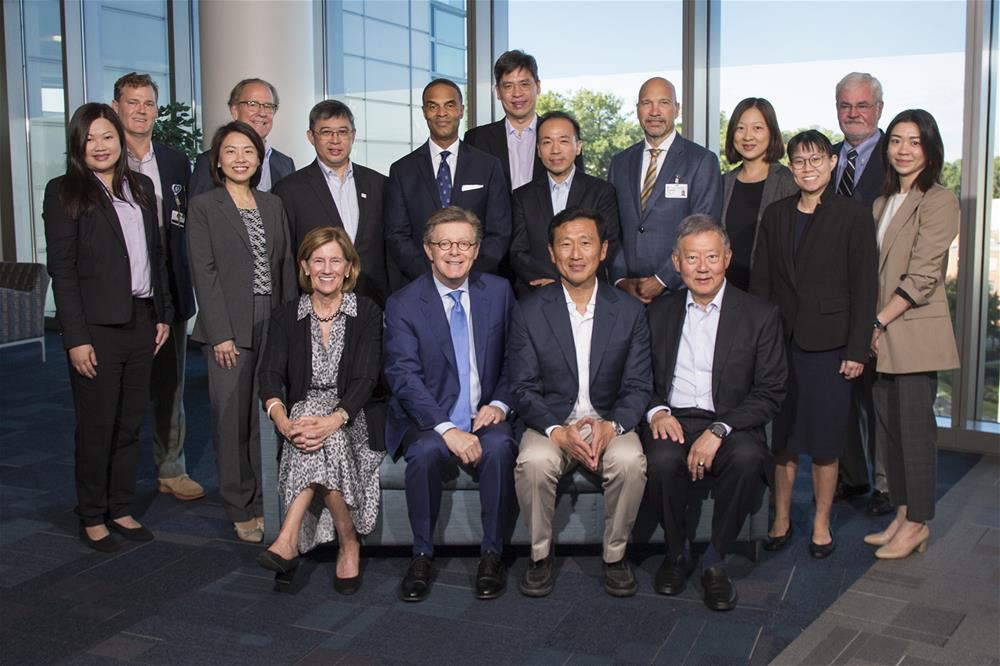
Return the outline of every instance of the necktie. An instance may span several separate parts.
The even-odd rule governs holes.
[[[450,151],[445,150],[440,153],[440,162],[436,180],[440,197],[442,208],[449,206],[451,202],[452,184],[450,169],[447,163],[447,159],[450,155]]]
[[[646,171],[642,186],[640,197],[640,206],[641,212],[644,212],[653,189],[653,186],[656,180],[658,156],[662,151],[661,149],[649,149],[650,155],[650,161]]]
[[[471,427],[470,380],[470,352],[468,324],[466,316],[461,300],[462,290],[456,290],[447,294],[454,300],[454,306],[451,314],[450,327],[451,337],[455,355],[456,366],[459,382],[459,395],[449,414],[451,422],[462,431],[469,432]]]
[[[857,149],[850,149],[847,154],[847,159],[840,183],[837,190],[839,194],[848,197],[852,197],[855,187],[855,177],[857,153]]]

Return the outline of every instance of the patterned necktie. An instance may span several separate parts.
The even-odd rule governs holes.
[[[447,163],[447,159],[450,155],[450,151],[445,150],[440,153],[440,162],[436,180],[440,197],[442,208],[449,206],[451,202],[452,184],[450,169]]]
[[[465,432],[469,432],[471,428],[470,377],[470,350],[468,324],[466,316],[461,300],[462,290],[456,290],[447,294],[454,300],[454,306],[451,314],[450,327],[451,337],[455,355],[456,366],[459,382],[459,395],[449,414],[450,421],[459,429]]]
[[[855,174],[856,168],[857,150],[852,148],[848,151],[846,164],[837,190],[839,194],[848,197],[852,197],[855,187]]]
[[[650,161],[646,171],[642,186],[640,197],[640,206],[641,212],[645,212],[646,206],[652,192],[655,181],[656,181],[658,156],[662,151],[662,149],[649,149],[650,156]]]

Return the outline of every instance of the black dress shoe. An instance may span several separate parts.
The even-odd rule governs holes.
[[[259,554],[256,559],[257,564],[263,568],[283,575],[287,575],[293,572],[299,566],[299,557],[297,556],[290,559],[286,559],[274,552],[269,550],[265,550]]]
[[[92,539],[88,534],[83,523],[79,527],[79,535],[83,543],[93,549],[102,552],[109,553],[118,551],[121,543],[115,540],[110,533],[100,539]]]
[[[141,525],[136,528],[127,528],[111,520],[106,523],[107,527],[111,530],[115,531],[129,541],[145,542],[152,541],[154,537],[153,533],[145,527]]]
[[[554,587],[553,564],[553,559],[551,554],[539,561],[531,561],[528,566],[519,584],[519,589],[526,597],[544,597],[551,593]]]
[[[789,543],[793,533],[793,524],[789,522],[789,526],[785,534],[780,536],[774,537],[768,535],[762,546],[766,551],[779,551],[786,547]]]
[[[874,490],[866,507],[866,513],[871,516],[878,516],[885,515],[891,512],[894,508],[892,504],[891,499],[888,494],[878,490]]]
[[[665,595],[676,595],[682,593],[686,586],[686,582],[694,568],[694,558],[689,557],[682,553],[674,557],[666,556],[655,575],[653,588],[657,593]]]
[[[431,586],[431,580],[433,569],[431,558],[425,554],[421,553],[413,557],[400,586],[400,596],[403,601],[414,602],[423,601],[429,594]]]
[[[833,553],[836,547],[835,542],[833,539],[832,529],[830,532],[831,540],[828,544],[821,545],[817,544],[810,537],[809,550],[811,556],[817,559],[822,559],[827,557]]]
[[[617,597],[627,597],[632,596],[637,592],[638,586],[631,568],[624,557],[616,563],[604,563],[604,589],[610,595]]]
[[[710,567],[702,572],[702,583],[704,594],[704,603],[709,609],[717,611],[726,611],[735,608],[738,598],[735,585],[724,567]]]
[[[475,583],[475,592],[476,598],[483,600],[495,599],[502,595],[506,588],[506,568],[499,555],[487,551],[479,560]]]
[[[335,591],[343,595],[353,595],[361,588],[362,578],[359,568],[359,574],[353,577],[347,578],[342,578],[335,575],[334,584],[333,586]]]
[[[852,497],[868,494],[870,488],[869,484],[854,485],[850,485],[840,481],[837,486],[834,497],[835,502],[849,499]]]

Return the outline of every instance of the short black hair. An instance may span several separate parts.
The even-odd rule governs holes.
[[[554,216],[550,222],[548,229],[548,235],[549,245],[553,245],[556,230],[561,226],[569,222],[579,219],[588,219],[593,220],[596,226],[599,238],[601,242],[608,241],[606,222],[603,215],[596,209],[579,206],[574,207],[567,208]]]
[[[505,75],[522,68],[528,70],[537,84],[539,80],[538,67],[536,59],[532,56],[519,49],[506,51],[498,58],[494,66],[495,83],[499,86],[501,78]]]
[[[449,79],[443,78],[435,78],[426,85],[423,90],[421,96],[421,104],[423,104],[428,90],[437,85],[445,85],[451,87],[457,92],[460,103],[464,104],[462,91],[458,84]]]
[[[554,110],[546,113],[540,118],[536,126],[536,141],[541,132],[541,128],[547,121],[557,119],[563,119],[569,121],[573,127],[577,141],[581,139],[581,129],[579,124],[573,116],[561,110]]]
[[[787,153],[790,159],[797,150],[801,147],[814,148],[822,152],[828,156],[833,156],[834,152],[829,138],[821,132],[815,129],[810,129],[798,133],[790,139],[787,145]]]
[[[776,163],[784,156],[785,150],[780,129],[774,108],[768,100],[764,98],[749,97],[742,100],[735,108],[729,121],[726,135],[724,151],[727,160],[732,164],[743,161],[743,157],[735,148],[735,134],[741,118],[746,111],[752,108],[757,109],[762,115],[769,134],[769,140],[765,155],[765,159],[768,164]]]
[[[928,191],[939,179],[943,164],[944,149],[942,139],[936,121],[930,113],[922,109],[909,109],[901,112],[891,121],[882,140],[881,151],[883,162],[886,166],[886,177],[882,192],[887,196],[898,193],[900,188],[899,175],[888,160],[888,150],[891,134],[896,125],[905,122],[916,124],[919,132],[921,147],[925,157],[925,165],[914,181],[914,185],[922,192]]]
[[[344,103],[338,100],[323,100],[314,105],[309,114],[309,129],[312,130],[318,121],[330,118],[347,118],[350,124],[352,129],[355,129],[355,123],[353,114],[349,107]]]
[[[231,133],[239,133],[250,139],[258,154],[258,166],[250,181],[250,186],[255,189],[260,181],[265,149],[263,141],[253,127],[241,121],[233,121],[220,127],[213,136],[210,153],[210,173],[214,184],[219,187],[224,186],[225,178],[219,165],[221,145],[227,135]]]

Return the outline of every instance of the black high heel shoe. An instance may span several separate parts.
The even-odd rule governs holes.
[[[79,525],[79,535],[83,543],[89,547],[100,552],[109,553],[119,551],[120,543],[114,539],[110,533],[99,539],[92,539],[86,531],[86,526],[81,522]]]
[[[831,528],[830,533],[831,539],[830,543],[822,545],[816,544],[811,536],[809,546],[809,551],[812,557],[818,559],[826,558],[834,552],[836,546],[833,533]]]
[[[128,528],[121,525],[110,519],[106,524],[109,530],[116,532],[129,541],[144,542],[152,541],[154,537],[153,533],[145,527],[141,525],[136,528]]]
[[[298,566],[300,558],[297,556],[291,559],[286,559],[270,550],[265,550],[257,556],[256,561],[259,566],[282,575],[287,575],[293,573]]]
[[[778,551],[784,549],[790,542],[793,532],[793,524],[789,521],[789,526],[784,535],[773,537],[769,535],[762,545],[763,549],[769,551]]]

